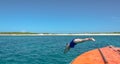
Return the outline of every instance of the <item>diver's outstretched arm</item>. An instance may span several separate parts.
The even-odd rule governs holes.
[[[69,44],[67,44],[64,50],[64,54],[68,52],[70,49]]]

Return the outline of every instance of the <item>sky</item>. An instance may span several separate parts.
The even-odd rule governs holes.
[[[120,32],[120,0],[0,0],[0,32],[37,32],[42,33],[40,32],[58,33],[70,33],[89,32]]]

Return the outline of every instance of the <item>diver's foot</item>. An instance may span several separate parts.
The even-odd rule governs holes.
[[[93,41],[95,41],[95,39],[93,38],[90,39]]]

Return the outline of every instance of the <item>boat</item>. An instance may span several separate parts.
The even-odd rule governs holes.
[[[86,52],[76,57],[70,64],[120,64],[120,48],[118,47],[114,47],[116,46],[108,45],[110,46],[106,46],[101,48],[97,48]]]

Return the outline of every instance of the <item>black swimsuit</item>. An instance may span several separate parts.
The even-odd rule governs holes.
[[[73,47],[77,44],[74,42],[74,38],[70,43],[70,48],[75,48]]]

